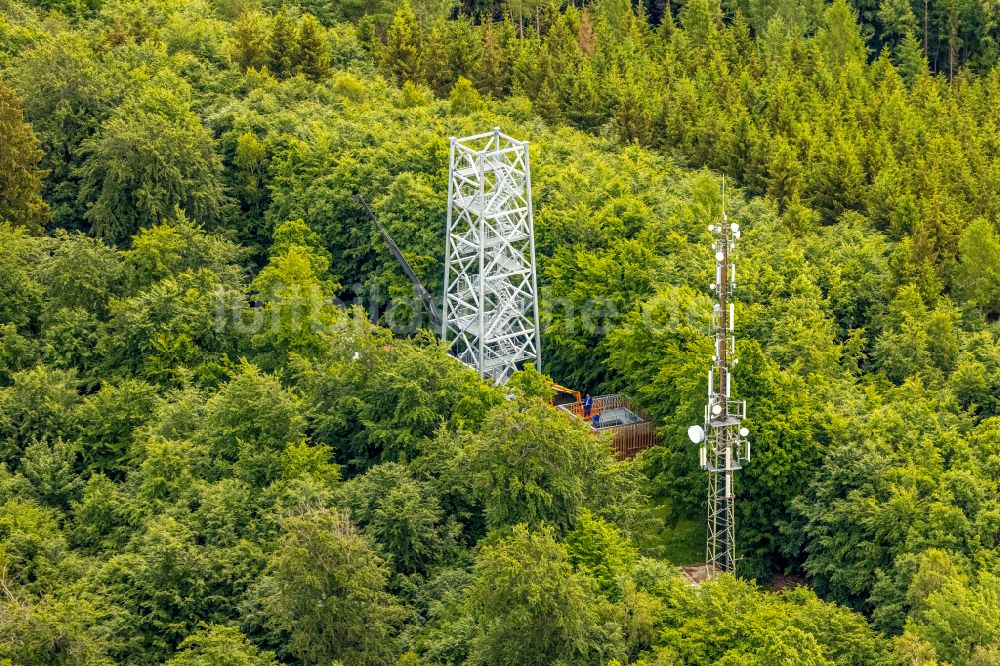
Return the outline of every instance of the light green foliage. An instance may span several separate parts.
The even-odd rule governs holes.
[[[131,478],[137,484],[136,493],[145,503],[152,503],[160,508],[183,499],[190,498],[194,491],[194,483],[205,462],[204,450],[188,441],[176,441],[154,437],[144,441],[142,462]]]
[[[151,380],[167,384],[190,379],[215,385],[225,376],[246,333],[244,318],[248,309],[242,281],[243,270],[234,264],[239,252],[237,247],[217,236],[209,235],[182,215],[175,223],[155,226],[137,236],[132,248],[122,255],[131,294],[110,302],[109,332],[101,342],[102,352],[115,359],[115,364]]]
[[[182,56],[197,56],[209,62],[218,63],[225,63],[223,44],[223,38],[228,27],[226,23],[218,19],[210,2],[208,0],[188,3],[180,8],[180,11],[172,12],[164,22],[161,31],[162,38],[171,54],[178,54]]]
[[[478,93],[467,78],[461,77],[455,84],[449,95],[452,113],[458,115],[467,115],[473,113],[482,109],[483,103]]]
[[[90,581],[94,592],[100,591],[127,612],[124,659],[144,661],[162,660],[174,650],[179,642],[193,632],[199,621],[218,621],[227,616],[238,601],[238,590],[232,590],[224,597],[217,596],[224,588],[218,578],[228,574],[213,558],[210,550],[196,544],[193,533],[173,518],[161,517],[150,523],[145,531],[132,541],[127,551],[108,559]]]
[[[822,25],[817,34],[817,39],[819,46],[833,71],[844,68],[851,64],[859,65],[864,62],[865,52],[865,46],[858,27],[856,17],[850,5],[844,0],[836,0],[824,11]]]
[[[267,150],[258,138],[251,132],[244,132],[237,137],[236,142],[233,163],[235,167],[236,195],[253,214],[260,215],[267,196],[264,179],[266,175]]]
[[[535,398],[547,401],[552,400],[556,393],[550,385],[551,379],[538,371],[535,366],[529,364],[519,371],[512,374],[506,386],[513,392],[527,399]]]
[[[134,441],[133,432],[149,419],[157,397],[155,388],[144,382],[133,380],[125,380],[119,384],[102,386],[100,390],[84,399],[78,411],[78,436],[83,444],[83,460],[88,469],[105,473],[121,473],[137,452],[131,449]]]
[[[338,316],[329,301],[337,286],[328,276],[329,253],[319,245],[319,238],[300,220],[283,223],[275,232],[275,243],[272,247],[270,262],[260,272],[249,287],[256,298],[264,304],[262,315],[262,329],[255,337],[256,343],[264,349],[275,349],[278,353],[271,361],[271,365],[280,366],[292,353],[310,358],[321,354],[327,345],[327,332]]]
[[[62,231],[50,245],[50,250],[34,268],[35,279],[45,290],[45,308],[47,313],[53,313],[62,308],[77,308],[100,315],[106,314],[108,300],[118,292],[123,271],[121,257],[117,251],[98,240],[78,234],[67,235]]]
[[[575,529],[567,535],[565,539],[570,562],[578,570],[587,574],[595,579],[603,591],[607,592],[615,588],[618,582],[618,578],[628,573],[638,556],[636,549],[623,534],[605,521],[595,516],[586,508],[580,517]]]
[[[432,486],[412,479],[405,466],[395,463],[385,463],[373,467],[346,484],[343,489],[344,505],[351,509],[351,517],[392,556],[391,562],[396,570],[407,573],[419,572],[426,573],[431,566],[448,558],[454,551],[456,526],[446,520]]]
[[[318,439],[336,446],[342,457],[356,467],[365,468],[379,461],[409,462],[434,449],[432,439],[443,423],[450,429],[481,427],[487,412],[502,399],[499,391],[479,381],[474,373],[448,355],[442,345],[426,336],[410,341],[393,341],[383,332],[368,330],[365,324],[355,319],[344,323],[339,330],[351,332],[350,343],[338,347],[331,359],[303,376],[302,383],[310,400],[317,406],[314,416],[315,433]]]
[[[415,80],[418,69],[419,27],[412,7],[408,0],[404,0],[397,11],[388,30],[386,42],[382,55],[383,66],[389,71],[399,84]]]
[[[601,664],[621,652],[620,636],[601,636],[599,621],[609,611],[599,599],[593,581],[581,574],[572,572],[565,548],[554,540],[551,530],[532,531],[523,525],[516,525],[509,536],[495,545],[485,546],[475,562],[473,582],[467,593],[469,612],[476,626],[468,663],[501,665],[563,663]]]
[[[4,572],[5,585],[14,590],[23,589],[30,594],[41,594],[51,590],[79,574],[79,568],[73,561],[73,554],[68,552],[66,540],[58,524],[58,512],[54,509],[39,506],[29,501],[17,499],[10,499],[0,506],[0,567]],[[7,601],[12,601],[7,594]]]
[[[259,70],[267,66],[269,53],[268,32],[268,18],[259,12],[251,10],[243,13],[233,22],[230,33],[228,45],[229,58],[236,67],[243,71],[252,68]]]
[[[988,315],[994,315],[1000,312],[1000,295],[997,291],[997,283],[1000,278],[1000,243],[992,223],[979,219],[972,222],[963,233],[958,243],[958,265],[956,269],[955,284],[956,290],[966,301],[979,307]]]
[[[672,658],[683,663],[776,664],[789,665],[798,663],[819,665],[862,663],[879,663],[887,657],[887,646],[859,616],[819,601],[814,594],[801,588],[779,595],[763,595],[749,584],[724,576],[718,581],[679,595],[673,591],[667,622],[668,627],[661,640],[661,657]],[[682,619],[679,625],[668,618]]]
[[[123,547],[133,530],[137,512],[135,507],[130,505],[124,491],[107,477],[100,474],[94,474],[88,479],[79,502],[73,504],[74,521],[69,536],[72,544],[89,554]]]
[[[75,32],[61,31],[37,40],[19,54],[9,73],[11,85],[23,99],[25,116],[39,136],[45,154],[41,165],[50,172],[46,182],[46,198],[52,206],[53,220],[58,226],[81,229],[83,209],[77,202],[78,184],[70,175],[81,163],[79,149],[83,141],[95,133],[112,108],[117,95],[110,72],[100,66],[91,42],[86,36]]]
[[[277,663],[272,653],[264,652],[249,643],[236,627],[217,625],[201,627],[197,632],[184,639],[179,646],[178,652],[165,663],[171,666],[271,666]]]
[[[256,520],[261,498],[255,496],[251,485],[237,479],[224,479],[217,482],[197,484],[195,494],[198,507],[190,516],[187,523],[214,549],[215,554],[223,558],[229,566],[236,557],[257,557],[260,549],[251,541],[259,538],[263,531]]]
[[[1000,579],[987,572],[983,572],[973,586],[958,577],[953,577],[945,581],[938,590],[931,592],[924,602],[924,606],[908,630],[929,642],[941,660],[957,664],[989,663],[981,648],[995,648],[1000,646],[1000,635],[998,631],[998,610],[1000,606]]]
[[[439,178],[425,174],[416,174],[407,171],[399,174],[388,186],[385,196],[375,202],[376,212],[382,225],[394,239],[405,240],[405,256],[427,290],[434,296],[443,289],[443,268],[439,254],[440,234],[438,228],[440,219],[446,215],[445,209],[446,203],[438,196]],[[365,279],[366,288],[377,289],[396,305],[382,316],[380,323],[400,332],[410,331],[416,326],[426,325],[430,318],[425,305],[417,296],[412,283],[400,269],[386,244],[379,235],[372,248],[379,260],[381,267]]]
[[[712,0],[694,0],[685,4],[678,18],[685,31],[694,43],[703,47],[708,45],[715,39],[720,19],[721,9],[718,4]]]
[[[328,663],[335,660],[362,665],[393,664],[395,655],[394,630],[401,616],[401,609],[385,590],[388,574],[385,564],[346,516],[333,511],[321,511],[288,519],[278,547],[268,563],[266,574],[258,591],[259,599],[273,626],[288,632],[290,651],[307,663]]]
[[[98,350],[125,371],[161,384],[177,384],[189,379],[216,386],[229,370],[243,337],[240,317],[247,309],[245,295],[239,290],[220,284],[216,275],[207,268],[194,272],[187,272],[163,279],[135,296],[111,301],[108,331]]]
[[[330,74],[330,47],[326,37],[325,29],[314,16],[306,14],[300,21],[298,38],[301,55],[301,71],[309,79],[316,82],[323,82]]]
[[[64,664],[72,666],[110,666],[116,662],[109,655],[121,646],[120,638],[115,635],[122,627],[114,610],[95,604],[91,598],[69,597],[59,599],[44,597],[36,602],[6,598],[0,604],[0,664]]]
[[[31,268],[38,258],[37,245],[25,234],[23,229],[13,228],[8,224],[0,223],[0,279],[4,288],[2,300],[0,300],[0,322],[14,325],[14,330],[27,330],[37,323],[37,314],[41,306],[42,288],[32,277]]]
[[[489,413],[480,435],[466,453],[477,493],[484,505],[487,524],[493,529],[522,523],[534,527],[549,523],[562,533],[572,529],[583,507],[628,514],[629,506],[609,506],[608,501],[613,497],[624,504],[636,499],[624,488],[602,487],[602,483],[616,474],[608,440],[595,437],[581,424],[552,409],[537,399],[504,402]],[[630,480],[626,475],[622,485],[626,486]]]
[[[341,478],[339,467],[333,461],[333,453],[330,448],[322,445],[316,446],[309,446],[305,441],[289,443],[284,453],[283,462],[282,479],[299,479],[305,477],[311,477],[322,482],[332,489],[337,485]]]
[[[222,284],[238,284],[242,274],[236,265],[241,253],[240,248],[222,237],[205,233],[205,229],[180,212],[176,219],[139,231],[133,239],[130,248],[121,254],[130,288],[133,292],[147,288],[164,279],[204,269],[211,271]]]
[[[25,449],[21,462],[23,475],[31,482],[32,488],[41,504],[68,509],[70,501],[78,498],[83,487],[82,479],[78,476],[77,463],[79,447],[73,443],[58,439],[54,442],[36,440]]]
[[[958,343],[954,330],[956,315],[948,306],[946,301],[940,302],[936,310],[931,312],[925,305],[915,287],[911,285],[902,288],[888,307],[882,335],[876,340],[875,358],[889,378],[898,383],[917,372],[936,374],[936,370],[951,371],[958,351]]]
[[[261,483],[275,479],[280,472],[281,457],[288,444],[302,440],[304,423],[300,402],[297,397],[284,389],[275,377],[263,373],[255,366],[244,364],[237,375],[206,402],[204,418],[193,435],[194,439],[207,445],[214,462],[223,470],[233,465],[237,474],[250,481]]]
[[[311,266],[318,277],[325,277],[331,261],[330,253],[323,246],[322,239],[300,219],[283,223],[276,228],[273,236],[273,240],[270,252],[272,256],[280,256],[288,253],[294,248],[300,248],[308,253]]]
[[[608,370],[594,352],[608,333],[612,331],[631,308],[629,304],[650,295],[650,269],[655,260],[638,241],[624,241],[609,251],[589,251],[579,247],[558,249],[546,267],[546,275],[561,287],[553,290],[552,297],[558,308],[554,311],[552,324],[546,331],[546,339],[555,342],[550,364],[572,384],[585,387],[598,385],[607,379]],[[630,212],[626,203],[612,202],[608,214],[627,222]]]
[[[414,11],[423,26],[433,25],[436,21],[448,18],[450,13],[459,4],[454,0],[417,0],[411,3]]]
[[[966,460],[973,452],[959,434],[965,427],[956,406],[912,380],[889,395],[896,398],[874,412],[862,438],[834,450],[803,496],[793,501],[796,528],[805,532],[790,539],[789,548],[807,534],[805,566],[819,591],[843,602],[863,607],[865,602],[879,606],[878,620],[898,629],[902,621],[900,615],[912,605],[919,608],[919,597],[904,597],[917,567],[912,554],[927,548],[945,548],[974,557],[982,552],[980,542],[964,544],[954,535],[979,530],[995,521],[995,504],[980,499],[996,481],[958,469],[944,469],[941,450],[952,450],[956,460]],[[993,451],[994,424],[985,421],[974,446]],[[919,466],[910,462],[913,451],[920,451],[925,462]],[[991,537],[984,542],[987,549],[994,549],[996,541]]]
[[[31,340],[17,332],[17,327],[12,323],[0,325],[0,375],[4,384],[9,384],[14,373],[34,365],[36,358],[36,350]]]
[[[271,72],[280,77],[293,75],[296,63],[300,57],[299,46],[295,32],[295,27],[287,5],[283,3],[273,19],[268,44],[268,66]]]
[[[8,461],[13,460],[33,441],[70,435],[72,427],[76,419],[75,411],[80,399],[74,372],[54,369],[40,365],[14,374],[12,386],[0,390],[0,444],[3,458]]]

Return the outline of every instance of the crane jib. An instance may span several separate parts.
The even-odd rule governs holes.
[[[418,296],[426,303],[432,326],[440,327],[440,318],[438,314],[437,307],[433,299],[416,274],[389,233],[381,224],[363,197],[359,194],[355,194],[354,198],[365,210],[374,223],[376,228],[384,239],[393,255],[413,284]]]

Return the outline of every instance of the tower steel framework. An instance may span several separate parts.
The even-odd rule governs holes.
[[[458,358],[498,384],[504,384],[520,363],[531,360],[540,368],[541,349],[528,142],[518,141],[495,129],[488,133],[451,140],[449,175],[449,196],[441,335],[444,341],[453,341],[453,352]]]
[[[712,366],[708,374],[708,398],[705,410],[705,427],[693,426],[688,433],[693,442],[700,443],[700,467],[708,472],[708,518],[706,562],[710,576],[723,572],[736,573],[736,562],[734,474],[750,459],[749,431],[741,424],[746,416],[746,402],[732,399],[731,369],[739,362],[735,357],[734,307],[731,301],[736,283],[736,269],[730,258],[740,233],[738,224],[729,225],[727,214],[723,209],[722,223],[708,227],[715,235],[713,245],[716,266],[715,282],[710,286],[719,298],[713,309],[712,325],[715,342]]]

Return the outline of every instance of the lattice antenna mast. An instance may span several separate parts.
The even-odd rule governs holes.
[[[496,128],[491,132],[459,139],[452,137],[449,173],[449,197],[441,336],[444,341],[453,341],[453,353],[461,360],[498,384],[504,384],[521,363],[532,360],[540,370],[541,352],[528,142],[516,141]]]
[[[723,203],[722,224],[708,226],[714,235],[713,248],[715,256],[715,281],[710,287],[719,299],[713,308],[712,326],[715,342],[712,366],[708,374],[708,398],[705,411],[705,427],[693,426],[688,430],[691,440],[700,445],[700,467],[708,472],[708,515],[706,561],[709,577],[722,572],[736,573],[734,474],[750,459],[749,431],[741,424],[746,415],[745,401],[732,400],[731,369],[739,362],[735,355],[735,315],[732,299],[736,281],[736,269],[730,258],[740,234],[739,224],[729,224],[725,206],[725,181],[723,181]]]

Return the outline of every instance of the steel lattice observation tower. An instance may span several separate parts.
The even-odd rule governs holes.
[[[443,340],[451,343],[451,354],[497,384],[505,384],[515,370],[531,361],[541,371],[541,345],[528,142],[517,141],[496,128],[491,132],[451,140],[443,299],[440,309],[389,233],[359,193],[354,195],[386,242],[390,251],[408,276]],[[613,446],[620,457],[630,457],[657,442],[651,423],[624,395],[596,396],[585,405],[579,391],[549,383],[556,393],[573,394],[575,402],[568,404],[551,400],[553,405],[587,422],[592,432],[611,431],[614,435]]]
[[[736,564],[734,475],[750,458],[749,431],[741,424],[746,416],[746,402],[732,399],[731,368],[736,365],[734,328],[735,314],[731,299],[736,283],[736,266],[731,261],[731,253],[735,251],[735,241],[740,238],[739,224],[728,224],[723,188],[723,211],[721,224],[708,226],[715,236],[713,247],[715,255],[715,282],[710,286],[719,299],[713,308],[712,326],[715,339],[712,366],[708,373],[708,385],[704,427],[692,425],[688,432],[691,441],[700,445],[700,467],[708,472],[708,516],[706,558],[707,574],[711,577],[721,572],[736,573]]]
[[[528,143],[516,140],[494,128],[492,132],[451,140],[445,265],[441,336],[444,341],[453,341],[453,353],[459,359],[498,384],[504,384],[519,365],[531,360],[541,370],[541,348]]]

